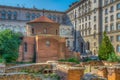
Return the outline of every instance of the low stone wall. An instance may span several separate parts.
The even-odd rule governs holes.
[[[52,66],[49,64],[27,64],[25,65],[21,65],[8,68],[6,68],[5,72],[8,73],[13,72],[11,73],[16,72],[39,72],[45,69],[45,68],[52,69]]]
[[[0,80],[43,80],[41,78],[32,76],[32,75],[27,74],[15,73],[12,73],[8,74],[1,74],[0,76]]]
[[[61,80],[78,80],[82,79],[82,78],[84,74],[84,68],[78,67],[74,67],[66,65],[60,64],[58,65],[57,66],[57,74],[59,75]],[[73,77],[73,75],[74,75],[74,76]]]

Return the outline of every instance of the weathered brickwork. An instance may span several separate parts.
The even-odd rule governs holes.
[[[23,41],[21,46],[20,47],[20,56],[18,60],[18,61],[31,62],[45,62],[49,60],[56,60],[63,59],[67,57],[68,59],[69,55],[69,50],[67,50],[65,43],[66,45],[66,39],[62,37],[59,36],[59,24],[51,20],[44,16],[41,17],[36,19],[32,21],[27,23],[28,24],[27,29],[27,36],[23,38]],[[27,47],[27,51],[25,51],[25,46]],[[24,44],[26,43],[27,45]]]

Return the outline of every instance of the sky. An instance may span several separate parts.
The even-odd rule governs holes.
[[[42,8],[49,10],[63,11],[66,11],[69,7],[70,4],[76,1],[79,1],[77,0],[0,0],[0,5],[14,6],[18,6],[16,5],[20,4],[18,5],[22,7],[23,6],[27,8],[32,8],[34,6],[39,9],[44,9]]]

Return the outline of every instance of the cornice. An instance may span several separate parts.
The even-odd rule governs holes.
[[[43,9],[43,10],[38,9],[36,8],[31,8],[19,7],[12,6],[0,5],[0,8],[4,8],[8,9],[6,8],[11,9],[24,10],[36,11],[40,11],[43,12],[43,11],[44,10],[44,12],[48,12],[56,13],[60,13],[65,14],[65,12],[57,11],[47,10]]]

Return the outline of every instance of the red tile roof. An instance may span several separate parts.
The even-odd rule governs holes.
[[[45,16],[41,16],[41,17],[35,19],[27,23],[36,23],[43,22],[52,23],[56,23],[56,22],[50,19]]]

